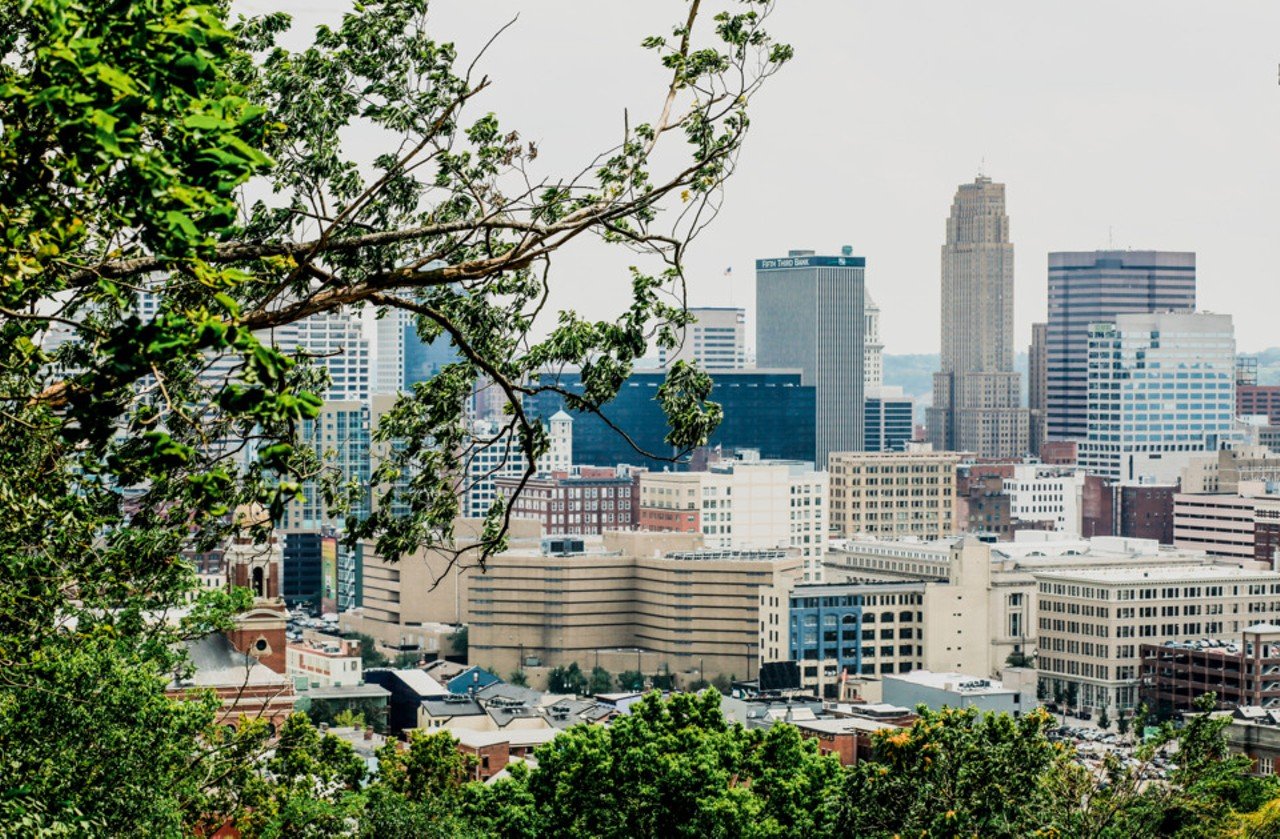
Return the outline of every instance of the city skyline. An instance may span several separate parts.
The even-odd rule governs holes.
[[[1025,348],[1047,305],[1048,253],[1115,248],[1196,251],[1201,282],[1200,308],[1235,316],[1241,353],[1276,347],[1265,312],[1279,303],[1280,209],[1267,199],[1280,187],[1280,159],[1272,150],[1280,125],[1277,52],[1267,38],[1280,27],[1280,5],[1240,2],[1223,11],[1192,3],[1074,4],[1070,14],[1048,18],[1041,10],[1010,1],[936,8],[923,19],[910,8],[887,4],[783,4],[772,19],[779,37],[796,46],[796,57],[759,99],[751,133],[720,217],[687,254],[691,305],[749,305],[754,299],[753,260],[799,247],[820,250],[847,243],[867,259],[871,290],[883,312],[881,329],[888,354],[937,352],[938,207],[949,200],[955,186],[981,172],[1007,185],[1016,254],[1015,347]],[[680,14],[677,3],[648,4],[644,9],[589,9],[559,1],[520,18],[482,63],[498,83],[481,106],[499,112],[529,140],[556,139],[539,149],[550,170],[575,163],[612,143],[622,122],[622,109],[594,108],[597,101],[625,102],[633,119],[658,107],[646,94],[657,76],[652,58],[628,34]],[[556,265],[566,282],[554,304],[604,318],[626,283],[625,258],[586,248]],[[516,2],[438,3],[431,12],[442,38],[455,39],[466,60],[522,9]],[[335,19],[344,4],[327,2],[306,8],[288,2],[301,27]],[[560,86],[561,97],[526,96],[532,78]],[[583,33],[572,52],[541,49],[567,32]],[[817,108],[823,119],[800,130],[799,108]],[[607,60],[614,69],[606,81],[580,69]],[[578,126],[576,145],[565,145],[557,125]],[[967,46],[978,36],[1002,47],[975,52]],[[1262,299],[1247,310],[1234,302],[1247,294]],[[748,311],[747,336],[752,342],[755,312]],[[263,2],[238,4],[250,12]]]

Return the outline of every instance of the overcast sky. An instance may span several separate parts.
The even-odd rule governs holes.
[[[1017,345],[1029,343],[1031,322],[1045,319],[1046,255],[1050,250],[1090,250],[1109,246],[1197,251],[1200,307],[1233,315],[1242,352],[1280,345],[1280,133],[1280,1],[1127,0],[916,2],[905,0],[781,0],[772,22],[774,34],[796,47],[796,58],[764,90],[753,107],[751,132],[720,217],[688,256],[694,305],[754,305],[754,259],[804,247],[834,253],[845,243],[867,258],[867,284],[883,310],[882,333],[888,353],[936,352],[939,344],[939,249],[954,188],[982,171],[1006,185],[1016,259]],[[540,146],[540,162],[551,171],[570,171],[617,140],[623,107],[651,119],[659,104],[663,76],[638,44],[645,34],[666,32],[682,6],[675,2],[436,0],[430,8],[438,39],[455,41],[466,60],[516,12],[521,16],[481,64],[494,83],[481,105]],[[603,318],[621,306],[626,262],[591,249],[556,260],[557,302]],[[303,27],[337,19],[346,4],[332,0],[240,0],[241,11],[289,10]]]

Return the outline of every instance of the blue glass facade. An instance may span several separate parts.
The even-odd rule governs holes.
[[[763,458],[813,461],[815,452],[815,388],[802,384],[800,371],[720,371],[713,374],[714,386],[709,398],[723,407],[724,419],[708,442],[727,449],[758,448]],[[666,373],[659,371],[634,372],[613,401],[603,406],[604,415],[646,452],[664,456],[676,454],[664,440],[670,429],[656,397]],[[582,464],[605,466],[627,463],[655,469],[673,468],[673,464],[641,455],[620,435],[595,414],[574,414],[573,433],[574,462]],[[545,391],[527,399],[525,408],[545,421],[564,407],[563,396]],[[558,384],[573,393],[584,392],[577,372],[559,374]]]
[[[793,590],[789,600],[789,654],[798,664],[803,685],[820,691],[825,698],[836,698],[841,674],[869,676],[908,672],[923,666],[922,632],[924,583],[868,583],[802,585]]]
[[[306,532],[288,532],[284,534],[282,581],[282,595],[287,605],[291,608],[297,605],[305,605],[319,610],[322,592],[322,567],[321,544],[325,534],[319,531]]]
[[[458,352],[445,335],[428,344],[419,336],[415,322],[411,322],[404,327],[404,358],[403,387],[409,391],[415,383],[429,380],[435,376],[443,366],[459,360]]]

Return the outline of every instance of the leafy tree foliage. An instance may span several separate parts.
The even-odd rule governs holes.
[[[581,670],[577,663],[573,662],[567,666],[557,666],[548,673],[548,689],[551,693],[564,694],[583,694],[588,692],[588,678]]]
[[[1045,736],[1054,719],[1039,709],[1017,719],[1004,715],[983,715],[975,709],[932,711],[922,708],[920,718],[908,729],[876,733],[876,762],[858,764],[847,778],[838,818],[839,829],[846,835],[873,837],[900,835],[1017,837],[1030,835],[1040,826],[1044,804],[1041,780],[1064,755]]]
[[[508,676],[506,681],[510,684],[520,687],[528,687],[528,680],[527,676],[523,670],[517,669]]]
[[[496,834],[616,837],[651,836],[809,837],[829,830],[827,799],[835,789],[840,767],[833,758],[818,756],[815,741],[803,740],[795,728],[779,725],[766,732],[728,724],[720,710],[718,694],[709,692],[699,695],[679,694],[666,701],[651,693],[609,726],[577,726],[537,751],[538,768],[494,785],[502,805],[481,810]],[[519,825],[519,833],[504,826]]]
[[[592,670],[588,681],[587,692],[591,694],[603,693],[607,693],[613,689],[613,677],[607,670],[599,666],[595,666]]]
[[[199,587],[184,554],[212,549],[233,532],[264,539],[265,524],[232,515],[243,504],[261,505],[275,521],[306,486],[345,522],[349,539],[373,539],[385,557],[434,545],[453,549],[457,475],[480,446],[514,441],[532,465],[548,444],[540,425],[521,410],[518,399],[556,385],[538,378],[542,370],[578,365],[588,388],[568,408],[587,412],[608,401],[653,341],[670,345],[683,322],[683,250],[713,215],[748,126],[746,107],[756,90],[791,54],[763,30],[768,2],[726,3],[705,23],[696,1],[669,35],[644,41],[666,75],[653,104],[619,111],[619,145],[566,176],[534,172],[537,148],[482,107],[489,80],[459,63],[456,48],[429,31],[425,0],[362,2],[298,53],[277,46],[285,15],[233,21],[224,2],[163,0],[0,0],[0,318],[0,684],[0,799],[16,824],[118,835],[180,834],[220,801],[216,788],[250,766],[266,735],[252,727],[225,744],[211,727],[219,707],[212,699],[169,700],[164,687],[187,669],[181,641],[223,628],[243,603],[221,593],[204,595],[187,620],[171,620]],[[407,311],[425,339],[451,342],[463,359],[405,396],[379,427],[380,445],[395,440],[373,476],[376,505],[299,440],[321,409],[325,378],[306,358],[287,355],[271,343],[271,331],[309,316],[363,309]],[[595,322],[564,312],[544,336],[540,319],[557,250],[589,236],[635,252],[629,297],[618,316]],[[704,373],[683,364],[673,369],[659,396],[677,449],[702,442],[720,417]],[[500,441],[474,441],[463,418],[466,396],[482,379],[505,392],[515,406]],[[333,795],[255,799],[278,825],[328,824]],[[369,162],[343,141],[357,122],[380,132],[387,145]],[[498,504],[472,554],[481,556],[503,545],[507,511]]]
[[[627,691],[638,691],[644,688],[645,677],[639,670],[630,670],[619,673],[618,682],[620,689]]]

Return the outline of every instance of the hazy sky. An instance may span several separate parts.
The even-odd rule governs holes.
[[[1280,345],[1280,123],[1280,1],[1127,0],[916,2],[905,0],[781,0],[772,22],[774,34],[796,47],[796,58],[764,90],[753,107],[751,132],[720,217],[688,255],[694,305],[754,304],[754,259],[801,247],[834,253],[845,243],[867,258],[867,284],[883,310],[882,333],[889,353],[938,351],[939,249],[954,189],[980,170],[1006,185],[1016,259],[1016,324],[1020,348],[1029,342],[1031,322],[1045,319],[1047,251],[1133,247],[1197,251],[1200,307],[1233,315],[1242,352]],[[683,5],[669,0],[634,2],[436,0],[430,8],[438,39],[455,41],[466,61],[503,22],[521,16],[480,65],[495,82],[480,105],[538,144],[546,172],[576,170],[589,156],[617,141],[624,105],[635,122],[654,118],[664,77],[638,43],[645,34],[666,32]],[[556,260],[557,302],[603,318],[620,306],[627,260],[591,249]],[[333,1],[245,0],[236,7],[245,11],[285,8],[307,27],[337,17],[347,4]]]

